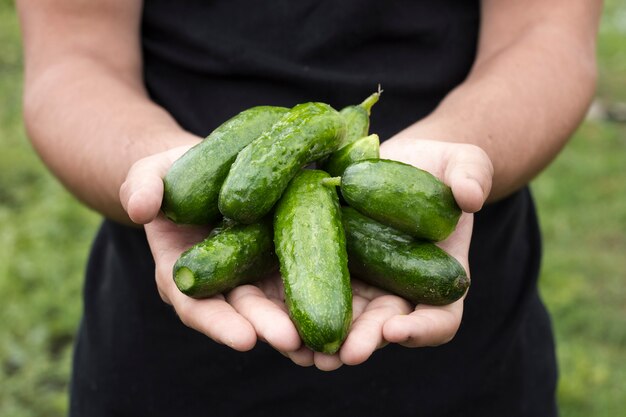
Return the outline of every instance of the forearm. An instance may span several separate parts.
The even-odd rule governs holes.
[[[17,0],[17,6],[22,30],[25,62],[24,99],[24,119],[29,136],[35,148],[53,173],[81,200],[106,216],[122,222],[130,222],[120,203],[120,187],[131,165],[140,158],[179,145],[194,143],[199,139],[182,130],[169,114],[150,100],[143,85],[140,42],[139,38],[142,4],[141,0],[110,0],[94,2],[75,0]]]
[[[493,201],[503,197],[527,183],[551,161],[566,142],[583,117],[594,92],[595,80],[594,49],[592,41],[584,42],[587,38],[574,33],[581,29],[548,20],[528,25],[515,36],[515,40],[497,49],[484,46],[468,78],[445,98],[431,115],[402,132],[400,136],[470,143],[480,146],[489,156],[494,166],[493,182],[489,199]]]
[[[33,144],[47,165],[72,193],[88,205],[105,215],[119,221],[129,221],[119,201],[119,189],[131,164],[144,156],[182,144],[194,142],[198,139],[183,131],[167,112],[150,101],[141,87],[125,80],[98,61],[88,56],[78,54],[67,58],[27,79],[24,104],[26,125]]]

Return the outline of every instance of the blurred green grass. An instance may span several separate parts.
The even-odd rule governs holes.
[[[552,315],[556,336],[560,375],[558,396],[562,417],[611,417],[623,415],[626,396],[626,259],[626,141],[626,124],[601,120],[587,120],[578,130],[569,144],[552,165],[535,180],[532,185],[539,212],[544,239],[544,257],[540,286],[545,302]],[[605,4],[598,44],[598,58],[599,76],[597,92],[598,101],[607,107],[626,102],[626,0],[608,0]]]
[[[22,53],[17,21],[12,2],[2,1],[0,5],[0,271],[0,400],[0,417],[62,416],[67,412],[67,393],[73,337],[80,317],[82,276],[89,245],[98,223],[98,216],[78,204],[50,175],[36,156],[25,137],[21,116]]]
[[[10,0],[0,0],[0,174],[0,329],[0,417],[63,416],[67,409],[67,391],[73,336],[80,317],[82,279],[87,253],[100,218],[76,202],[47,172],[28,144],[21,122],[22,53],[14,6]],[[545,251],[540,288],[553,317],[560,366],[559,401],[563,417],[613,417],[622,415],[626,396],[626,263],[623,256],[626,251],[626,125],[601,120],[585,122],[553,165],[532,182],[545,240]],[[598,96],[605,103],[626,102],[626,2],[622,0],[606,1],[598,50],[600,74]]]
[[[626,127],[602,122],[586,122],[579,130],[570,144],[549,169],[536,180],[533,185],[544,236],[544,259],[541,277],[541,290],[548,308],[552,314],[556,337],[560,371],[559,398],[563,417],[604,416],[609,417],[623,415],[626,390],[626,279],[626,142]]]

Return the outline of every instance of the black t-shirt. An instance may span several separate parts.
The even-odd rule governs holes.
[[[527,188],[500,202],[487,206],[476,216],[470,255],[472,282],[459,332],[449,344],[434,348],[408,349],[393,344],[378,351],[364,364],[326,373],[313,368],[301,368],[261,342],[250,352],[240,353],[220,345],[184,326],[158,295],[154,280],[154,264],[143,232],[105,220],[93,246],[84,292],[84,314],[77,341],[72,379],[71,412],[73,416],[364,416],[556,416],[554,397],[556,372],[550,323],[536,289],[540,257],[540,240],[533,204]],[[360,102],[381,84],[386,92],[373,109],[371,130],[385,139],[429,113],[467,74],[475,56],[479,21],[478,2],[461,0],[415,1],[344,0],[335,2],[321,0],[256,2],[239,0],[191,1],[145,0],[142,31],[145,83],[152,98],[170,112],[185,129],[203,136],[231,116],[248,107],[264,104],[291,106],[304,101],[324,101],[338,108]]]

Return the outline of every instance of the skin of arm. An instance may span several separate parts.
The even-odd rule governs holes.
[[[23,36],[25,61],[24,118],[27,131],[33,145],[45,163],[69,190],[87,205],[106,216],[123,223],[132,224],[120,203],[119,190],[131,165],[140,158],[181,145],[196,143],[200,139],[183,130],[166,111],[149,100],[143,84],[139,34],[141,1],[135,0],[122,1],[108,0],[94,2],[75,0],[19,0],[17,4]]]
[[[557,155],[584,116],[594,93],[596,76],[595,44],[603,1],[484,0],[481,4],[481,27],[476,61],[466,80],[450,93],[430,115],[402,131],[381,145],[381,157],[403,161],[430,171],[451,186],[457,201],[466,214],[479,211],[484,202],[498,201],[525,185]],[[461,304],[453,311],[418,305],[412,313],[404,312],[385,321],[382,329],[384,340],[412,347],[423,346],[434,340],[427,336],[437,328],[440,342],[453,337],[461,322],[463,299],[452,305]],[[456,240],[456,234],[447,240]]]
[[[344,364],[354,365],[365,361],[374,351],[392,341],[409,347],[432,346],[448,342],[459,328],[463,310],[463,299],[445,307],[413,306],[402,299],[356,281],[354,285],[354,320],[349,336],[338,354],[325,356],[302,347],[282,301],[280,277],[272,277],[259,284],[241,286],[227,294],[202,301],[183,296],[172,283],[171,268],[181,251],[202,238],[204,230],[178,227],[159,215],[163,176],[174,159],[200,139],[182,130],[167,113],[148,99],[142,83],[139,43],[140,3],[124,0],[95,2],[19,0],[18,4],[24,33],[26,61],[25,120],[30,137],[45,163],[75,195],[92,207],[115,220],[144,224],[156,266],[156,282],[163,300],[172,304],[183,322],[219,342],[240,350],[251,349],[258,339],[267,342],[300,365],[332,370]],[[469,271],[467,260],[474,213],[487,201],[499,200],[525,184],[554,158],[581,119],[593,94],[595,75],[594,45],[601,6],[599,1],[487,0],[482,3],[480,39],[477,58],[469,77],[443,100],[433,113],[383,143],[380,156],[400,160],[428,170],[448,183],[464,213],[457,229],[441,246],[454,255]]]
[[[486,152],[493,165],[493,184],[481,184],[486,201],[499,200],[526,184],[552,160],[565,144],[584,116],[594,93],[596,76],[595,43],[603,1],[561,1],[487,0],[482,2],[481,25],[477,57],[468,78],[449,94],[431,114],[398,134],[383,146],[391,148],[403,146],[417,138],[476,145]],[[467,207],[473,211],[480,207],[479,201],[474,201]]]
[[[257,342],[257,329],[222,296],[206,300],[194,300],[183,295],[173,284],[171,273],[173,263],[182,251],[207,236],[206,228],[179,227],[158,216],[163,190],[162,177],[170,166],[182,153],[201,139],[183,130],[167,112],[149,99],[143,83],[139,32],[142,4],[140,0],[104,0],[96,2],[77,0],[18,0],[17,5],[23,38],[25,60],[24,121],[33,146],[48,167],[72,193],[87,205],[113,220],[131,225],[146,224],[145,229],[156,266],[156,285],[163,300],[172,305],[183,323],[234,349],[250,350]],[[287,330],[260,335],[279,350],[294,351],[300,347],[300,340],[290,321],[282,312],[275,318],[272,310],[266,314],[267,306],[274,306],[268,295],[261,293],[258,303],[248,290],[245,297],[235,297],[233,302],[243,309],[252,304],[252,310],[246,313]],[[270,285],[268,291],[277,292]]]

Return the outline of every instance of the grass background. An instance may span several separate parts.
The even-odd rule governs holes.
[[[21,119],[22,52],[17,19],[12,1],[0,0],[0,374],[0,417],[63,416],[67,409],[67,391],[73,336],[80,316],[82,276],[90,242],[99,222],[98,216],[81,206],[53,179],[33,152],[25,136]],[[601,117],[585,122],[555,162],[532,183],[546,244],[540,289],[553,316],[561,375],[558,391],[562,417],[614,417],[623,415],[626,395],[626,211],[626,124],[611,119],[621,119],[609,110],[613,117]],[[598,54],[600,73],[598,100],[606,109],[619,109],[619,103],[626,103],[626,0],[607,0],[599,40]]]

